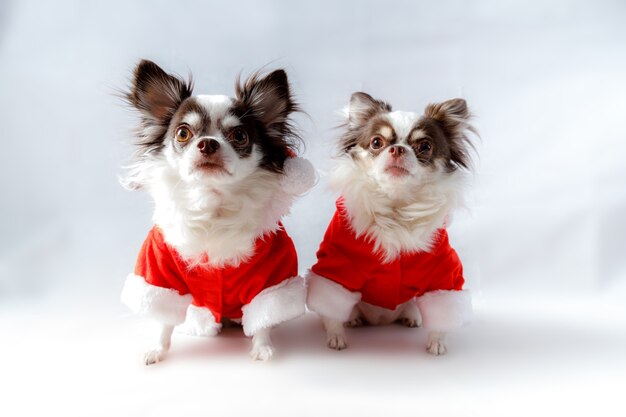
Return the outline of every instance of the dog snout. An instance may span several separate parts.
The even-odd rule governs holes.
[[[204,139],[199,141],[197,145],[198,148],[202,154],[206,155],[210,155],[216,152],[220,147],[220,143],[216,140],[212,138],[210,139]]]
[[[402,156],[406,151],[406,150],[403,146],[399,145],[394,145],[389,148],[389,152],[392,156],[393,157],[398,158]]]

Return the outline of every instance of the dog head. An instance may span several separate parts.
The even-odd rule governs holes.
[[[290,114],[298,109],[293,101],[286,73],[282,70],[276,70],[264,76],[256,73],[243,82],[236,80],[235,97],[216,95],[192,95],[193,83],[167,73],[152,61],[142,60],[135,69],[132,86],[125,99],[142,114],[140,133],[140,158],[165,161],[177,174],[182,181],[208,183],[217,187],[238,182],[260,170],[282,173],[285,160],[295,146],[296,136],[289,120]]]
[[[347,111],[347,128],[340,140],[341,151],[351,156],[383,189],[395,194],[405,188],[435,181],[461,168],[466,170],[469,166],[468,152],[471,145],[465,132],[474,130],[469,124],[470,115],[465,100],[458,98],[427,106],[423,114],[399,111],[393,111],[390,105],[363,92],[357,92],[352,95]]]

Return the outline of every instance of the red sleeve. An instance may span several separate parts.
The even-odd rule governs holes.
[[[338,209],[331,221],[317,253],[317,263],[311,268],[314,273],[337,283],[351,291],[360,291],[363,287],[368,276],[372,276],[369,268],[372,263],[370,259],[371,250],[368,244],[361,238],[357,240],[346,219]]]
[[[185,271],[184,263],[179,257],[175,250],[170,247],[164,240],[162,232],[155,226],[149,233],[140,251],[135,268],[135,274],[144,278],[147,283],[155,286],[177,290],[182,296],[190,292],[184,279]]]
[[[464,285],[463,270],[462,264],[455,250],[450,246],[448,236],[444,228],[439,231],[440,239],[433,251],[433,258],[432,262],[433,268],[429,274],[430,280],[428,287],[426,291],[447,290],[462,290]]]

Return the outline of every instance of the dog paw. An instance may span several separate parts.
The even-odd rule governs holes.
[[[273,357],[274,353],[274,346],[265,344],[264,345],[254,346],[250,353],[251,358],[256,361],[268,361]]]
[[[161,348],[157,348],[147,351],[144,355],[144,361],[145,365],[149,365],[157,363],[162,361],[166,358],[167,350]]]
[[[332,349],[337,350],[341,350],[346,349],[347,345],[345,336],[344,335],[334,334],[330,334],[332,335],[328,335],[327,342],[327,346]]]
[[[345,326],[349,328],[351,328],[362,327],[364,324],[363,320],[359,317],[356,318],[351,320],[347,322],[346,322]]]
[[[398,320],[398,322],[402,325],[406,327],[413,328],[421,327],[421,320],[417,320],[412,318],[403,317]]]
[[[437,356],[443,355],[447,353],[447,348],[445,342],[441,340],[437,339],[433,339],[429,341],[426,350],[431,354]]]

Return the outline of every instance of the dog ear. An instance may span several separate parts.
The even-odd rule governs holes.
[[[344,110],[347,120],[344,126],[348,128],[339,139],[339,145],[342,152],[348,152],[356,146],[362,131],[362,127],[374,116],[379,112],[391,112],[391,106],[387,103],[383,101],[375,99],[368,94],[363,92],[356,92],[351,95],[350,103]]]
[[[271,171],[278,172],[283,172],[283,166],[288,154],[296,150],[300,139],[290,117],[293,112],[300,111],[292,96],[286,72],[282,69],[278,69],[264,76],[259,72],[254,73],[243,82],[238,78],[235,85],[236,101],[235,106],[241,114],[240,118],[252,117],[261,125],[259,143],[264,151],[261,166]]]
[[[291,127],[288,122],[288,117],[292,112],[297,111],[297,107],[293,100],[286,72],[282,69],[278,69],[263,77],[258,72],[252,75],[242,84],[238,78],[235,88],[236,97],[243,105],[251,110],[251,114],[265,126],[268,134],[277,136],[282,135],[289,134]]]
[[[477,136],[477,131],[469,122],[471,118],[471,114],[468,109],[466,101],[460,98],[454,98],[441,103],[429,104],[426,108],[425,113],[425,117],[434,120],[440,126],[449,145],[451,154],[450,159],[457,165],[468,168],[470,162],[468,152],[472,145],[466,133],[471,132]]]
[[[136,67],[134,73],[133,85],[126,96],[127,101],[141,112],[145,117],[154,121],[160,124],[164,124],[169,122],[176,110],[185,99],[191,96],[193,87],[191,79],[188,83],[175,76],[168,74],[152,61],[142,59]]]
[[[466,121],[471,117],[465,100],[461,98],[456,98],[441,102],[443,103],[430,104],[426,107],[425,116],[441,122],[447,122],[455,120],[459,121]]]
[[[375,99],[368,94],[363,92],[356,92],[352,94],[347,110],[348,116],[348,127],[351,129],[357,128],[367,122],[371,117],[380,112],[387,112],[391,111],[391,107],[388,103]]]

